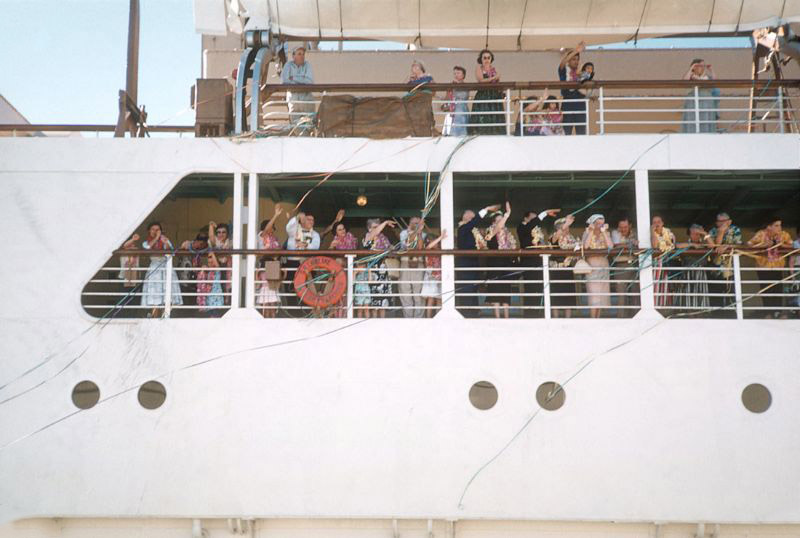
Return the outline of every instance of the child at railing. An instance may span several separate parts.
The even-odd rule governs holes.
[[[541,136],[564,135],[563,120],[563,115],[561,112],[560,102],[555,96],[548,96],[548,90],[545,88],[541,97],[534,102],[525,106],[523,110],[522,117],[532,117],[531,122],[521,121],[525,126],[525,135],[530,136]]]
[[[280,300],[279,291],[282,280],[286,277],[286,271],[281,269],[280,264],[277,260],[271,260],[267,259],[263,261],[262,268],[258,270],[256,289],[256,297],[255,301],[256,305],[261,307],[262,315],[266,318],[275,318],[280,304]]]
[[[435,255],[425,257],[425,265],[426,269],[424,274],[421,295],[426,301],[426,317],[430,318],[433,317],[435,308],[440,308],[442,303],[441,288],[441,256]],[[425,249],[439,249],[441,241],[445,238],[447,234],[446,230],[442,230],[442,234],[438,238],[428,241]]]

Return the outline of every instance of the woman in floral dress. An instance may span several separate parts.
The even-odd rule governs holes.
[[[197,281],[197,304],[201,312],[208,316],[215,317],[220,316],[225,305],[225,295],[223,290],[222,275],[222,271],[219,270],[220,264],[214,252],[209,252],[207,259],[207,266],[202,270],[198,272]]]
[[[264,255],[260,260],[260,264],[263,268],[258,270],[256,289],[256,305],[262,307],[262,315],[266,318],[275,318],[281,303],[279,292],[282,282],[286,275],[286,271],[280,268],[278,258]],[[262,222],[258,239],[258,247],[262,250],[280,250],[280,243],[275,234],[275,222],[284,209],[276,205],[273,217],[268,221]]]
[[[495,318],[500,318],[502,308],[503,317],[508,319],[511,290],[511,284],[507,281],[518,278],[509,268],[512,263],[512,258],[506,257],[488,257],[487,265],[495,269],[489,272],[488,278],[487,291],[491,293],[487,296],[486,303],[494,305]],[[489,250],[514,250],[518,247],[516,240],[506,226],[511,210],[510,202],[506,202],[506,213],[495,213],[492,223],[485,236],[487,246]]]
[[[386,310],[390,304],[391,284],[389,280],[387,268],[383,258],[370,265],[369,272],[370,305],[372,309],[372,317],[385,317]],[[377,251],[386,251],[391,247],[391,243],[386,236],[382,233],[386,226],[395,227],[395,222],[388,220],[381,222],[377,219],[368,219],[367,224],[367,234],[364,238],[362,244],[365,249]]]
[[[571,317],[572,308],[576,307],[576,291],[573,268],[576,258],[569,256],[555,256],[550,259],[549,285],[551,297],[552,317],[567,317]],[[574,220],[574,216],[569,215],[556,220],[554,224],[555,230],[550,239],[552,245],[560,249],[573,251],[579,244],[578,239],[570,233],[570,227]]]
[[[473,102],[468,129],[469,134],[482,135],[499,135],[506,134],[503,95],[498,89],[481,89],[476,92]],[[479,55],[477,61],[478,65],[475,71],[476,82],[489,85],[500,82],[500,75],[492,64],[494,60],[494,55],[489,49],[483,49]]]
[[[652,248],[659,251],[659,254],[653,253],[653,277],[655,301],[655,306],[670,306],[672,303],[672,298],[669,292],[669,271],[667,268],[670,264],[665,259],[675,247],[676,240],[674,235],[669,228],[664,227],[663,219],[660,216],[656,215],[652,217],[651,226],[651,234]]]
[[[347,228],[343,223],[340,222],[335,225],[334,236],[330,244],[329,249],[334,250],[353,250],[357,249],[357,239]],[[333,313],[334,317],[346,317],[346,293],[333,308]],[[361,304],[366,297],[362,297],[364,291],[363,286],[360,288],[361,293],[358,298]],[[343,267],[346,267],[346,261],[342,258],[338,260]],[[366,300],[368,300],[368,287]],[[359,304],[360,307],[365,305]],[[354,300],[354,305],[357,303]]]

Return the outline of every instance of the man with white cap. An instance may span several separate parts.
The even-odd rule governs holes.
[[[299,45],[292,49],[292,60],[286,63],[283,67],[281,73],[281,79],[283,84],[290,85],[295,85],[314,84],[313,75],[310,63],[305,61],[305,46]],[[313,101],[312,93],[291,91],[287,95],[291,125],[306,124],[310,122],[310,117],[315,111],[315,105],[309,101]]]

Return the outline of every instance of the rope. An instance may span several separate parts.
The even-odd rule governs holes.
[[[522,48],[521,41],[524,25],[524,22],[527,10],[528,4],[528,0],[525,0],[525,3],[523,7],[522,16],[520,20],[520,26],[519,33],[517,39],[517,49],[519,52]]]
[[[490,12],[491,0],[487,0],[487,4],[486,27],[486,31],[485,44],[484,48],[488,48],[489,44],[488,43],[489,36],[490,22]]]

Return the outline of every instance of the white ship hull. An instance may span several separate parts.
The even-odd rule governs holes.
[[[255,536],[390,536],[395,518],[402,536],[426,536],[428,519],[436,536],[510,535],[653,536],[663,523],[669,536],[694,536],[697,523],[722,524],[722,536],[800,536],[800,436],[793,425],[800,423],[800,324],[796,321],[676,320],[644,315],[632,320],[469,320],[443,314],[432,320],[268,320],[245,308],[220,319],[113,320],[99,324],[81,308],[80,289],[178,181],[191,172],[261,173],[333,171],[366,141],[275,139],[239,143],[220,140],[0,140],[0,206],[7,231],[2,272],[1,384],[8,383],[45,359],[45,365],[0,390],[0,400],[43,384],[0,406],[0,513],[0,536],[184,536],[196,518],[215,536],[227,533],[227,518],[257,519]],[[692,170],[800,169],[800,137],[793,135],[676,135],[622,136],[542,139],[478,139],[453,159],[451,171],[590,170]],[[345,164],[366,173],[438,170],[456,142],[444,139],[411,146],[420,140],[371,141]],[[750,383],[761,383],[773,393],[769,412],[754,415],[742,406],[741,392]],[[550,380],[565,385],[566,403],[557,412],[538,410],[536,387]],[[168,397],[163,407],[147,412],[135,399],[139,385],[155,378],[165,385]],[[86,378],[100,386],[101,402],[91,410],[77,411],[69,398],[73,386]],[[485,379],[498,387],[498,405],[487,411],[476,410],[467,399],[470,386]]]

